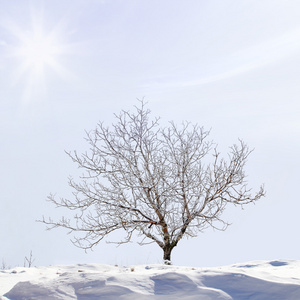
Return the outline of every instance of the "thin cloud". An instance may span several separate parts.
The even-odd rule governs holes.
[[[157,77],[156,82],[152,82],[151,86],[156,85],[167,87],[184,87],[202,85],[223,80],[264,67],[299,53],[300,45],[300,28],[296,28],[278,37],[235,52],[221,60],[215,59],[211,57],[207,65],[205,65],[206,72],[209,76],[204,76],[196,79],[184,80],[178,78],[175,80],[168,80],[168,75]],[[218,66],[217,70],[212,70],[217,64]],[[148,86],[151,84],[147,83],[144,87]]]
[[[189,86],[205,84],[217,81],[222,80],[242,74],[265,66],[276,62],[285,58],[293,55],[298,53],[300,46],[300,28],[298,28],[280,36],[275,39],[270,40],[260,44],[244,50],[233,54],[232,56],[230,65],[234,67],[228,69],[215,75],[203,78],[182,83],[181,86]]]
[[[8,45],[6,41],[4,40],[0,40],[0,46],[7,46]]]

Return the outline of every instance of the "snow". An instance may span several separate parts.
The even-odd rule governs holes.
[[[246,299],[261,300],[269,299],[278,300],[300,299],[300,261],[294,260],[279,260],[275,261],[257,261],[214,268],[197,268],[167,265],[143,265],[124,267],[95,264],[62,265],[45,267],[25,268],[20,267],[9,270],[0,270],[0,300],[51,299],[73,299],[88,300],[103,299],[107,300],[114,299],[150,300],[155,299],[185,299],[189,300],[198,299],[209,300],[213,299],[224,300],[242,300]]]

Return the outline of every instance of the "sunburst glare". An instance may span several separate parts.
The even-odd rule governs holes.
[[[31,26],[27,29],[22,28],[12,23],[5,27],[12,33],[16,41],[11,47],[10,56],[17,58],[18,64],[17,68],[13,71],[13,85],[23,81],[24,79],[24,89],[22,99],[28,101],[34,96],[46,91],[47,87],[46,77],[47,73],[50,69],[54,71],[56,75],[65,79],[71,77],[71,73],[64,68],[60,62],[62,54],[67,53],[67,50],[70,50],[70,45],[65,43],[62,38],[63,34],[62,26],[55,25],[52,29],[47,31],[45,28],[44,23],[43,13],[34,12],[31,16]]]
[[[37,31],[32,33],[32,36],[28,36],[23,38],[23,44],[16,52],[16,54],[24,59],[24,64],[28,66],[28,68],[32,68],[35,73],[41,75],[45,66],[55,66],[55,57],[61,53],[61,50],[57,42],[53,36],[47,36],[40,30]]]

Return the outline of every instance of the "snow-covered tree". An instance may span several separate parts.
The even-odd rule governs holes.
[[[89,144],[89,151],[78,155],[76,151],[67,155],[85,172],[78,182],[71,178],[69,184],[73,190],[74,199],[57,199],[51,194],[48,199],[59,207],[63,207],[76,212],[73,219],[63,218],[57,221],[43,218],[42,222],[48,225],[48,228],[61,227],[80,234],[72,240],[75,245],[85,249],[92,248],[112,232],[116,230],[124,230],[126,234],[120,244],[130,241],[135,232],[141,237],[140,244],[155,242],[163,251],[164,261],[171,261],[171,252],[181,239],[188,236],[194,237],[206,228],[211,226],[220,230],[225,230],[229,224],[220,217],[228,204],[241,205],[253,202],[265,195],[263,186],[252,196],[247,185],[244,169],[248,156],[252,152],[241,139],[238,144],[231,147],[227,159],[220,157],[216,144],[207,140],[209,133],[199,126],[184,122],[179,126],[170,121],[169,127],[160,127],[158,118],[152,118],[143,100],[134,112],[122,111],[115,116],[116,122],[110,127],[106,127],[103,123],[99,123],[94,131],[87,133],[86,139]]]

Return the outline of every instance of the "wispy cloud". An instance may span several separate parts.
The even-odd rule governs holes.
[[[300,44],[300,28],[297,28],[277,37],[255,45],[233,52],[229,55],[220,59],[209,57],[207,64],[205,66],[207,76],[197,77],[196,73],[191,79],[177,77],[176,80],[169,79],[167,74],[157,82],[153,84],[171,87],[173,86],[182,87],[202,85],[223,80],[243,74],[277,62],[291,56],[299,54]]]
[[[0,46],[7,46],[7,42],[4,40],[0,40]]]
[[[254,70],[279,61],[285,58],[299,53],[300,45],[300,27],[276,38],[237,52],[232,54],[229,59],[231,68],[223,69],[220,66],[221,72],[211,76],[185,82],[180,85],[185,86],[200,85],[226,79],[244,73]],[[228,66],[228,60],[226,64]]]

